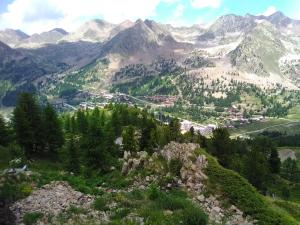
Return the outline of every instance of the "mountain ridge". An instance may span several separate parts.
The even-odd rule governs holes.
[[[73,72],[80,70],[86,71],[92,64],[98,68],[98,64],[92,62],[104,60],[108,62],[105,71],[96,69],[97,73],[104,73],[101,83],[106,83],[106,87],[111,86],[115,76],[123,67],[139,64],[151,65],[158,59],[175,60],[177,65],[186,69],[185,76],[190,79],[188,74],[192,73],[198,76],[207,76],[209,80],[219,79],[225,76],[229,79],[254,84],[260,87],[273,88],[278,84],[290,89],[298,89],[300,85],[299,73],[300,61],[296,56],[300,53],[300,34],[298,28],[299,21],[291,19],[278,12],[268,16],[255,16],[248,14],[241,16],[232,14],[221,16],[209,28],[204,28],[198,25],[187,27],[176,27],[151,20],[124,21],[120,24],[114,24],[99,19],[88,21],[75,31],[68,33],[60,28],[56,28],[50,31],[24,38],[14,48],[29,58],[36,59],[38,63],[49,59],[48,66],[65,68],[62,72],[62,77],[72,76]],[[57,80],[56,74],[51,75],[55,70],[47,70],[46,74],[41,72],[40,76],[47,75]],[[238,76],[233,76],[229,74],[238,74]]]

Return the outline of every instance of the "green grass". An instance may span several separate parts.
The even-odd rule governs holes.
[[[296,120],[300,120],[300,105],[297,105],[293,107],[290,109],[289,108],[288,114],[286,118]]]
[[[226,169],[219,165],[216,159],[209,155],[204,151],[198,150],[198,155],[200,151],[208,157],[208,166],[205,172],[209,178],[207,182],[207,189],[212,191],[213,189],[213,194],[222,196],[224,206],[225,205],[234,205],[243,211],[246,215],[250,215],[254,219],[258,220],[258,225],[286,225],[299,224],[293,217],[286,213],[282,213],[275,208],[270,205],[262,195],[260,195],[254,187],[248,183],[249,182],[238,174],[230,170]]]
[[[275,206],[276,205],[287,213],[294,217],[296,220],[300,221],[300,204],[297,204],[292,202],[286,201],[285,201],[278,200],[274,201]]]
[[[284,124],[281,126],[272,127],[267,129],[266,130],[266,131],[273,132],[278,132],[283,133],[288,135],[292,135],[299,134],[300,132],[300,121],[295,121],[297,122],[293,122],[285,124]]]
[[[134,189],[132,192],[124,193],[120,193],[107,195],[108,198],[117,203],[116,210],[113,211],[112,220],[110,224],[136,224],[135,221],[130,221],[126,216],[130,213],[134,214],[139,217],[142,217],[146,225],[172,225],[176,224],[191,225],[206,225],[208,221],[208,218],[200,208],[192,203],[188,198],[187,194],[183,191],[178,189],[174,189],[169,192],[168,193],[159,189],[158,186],[153,184],[149,189],[145,190]]]

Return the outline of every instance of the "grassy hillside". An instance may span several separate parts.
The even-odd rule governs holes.
[[[210,190],[215,194],[220,195],[223,200],[223,204],[231,204],[235,205],[248,215],[252,216],[254,219],[258,220],[258,224],[265,225],[270,224],[280,224],[284,225],[293,224],[299,224],[297,217],[293,213],[283,212],[273,207],[270,200],[268,200],[257,192],[255,188],[251,185],[246,180],[236,173],[230,170],[226,169],[219,165],[215,158],[206,153],[204,150],[200,150],[197,154],[205,154],[208,158],[208,166],[206,169],[206,173],[209,177],[208,184],[208,190]]]

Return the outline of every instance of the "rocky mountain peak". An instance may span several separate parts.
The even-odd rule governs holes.
[[[276,12],[268,17],[267,16],[267,20],[271,22],[273,24],[277,26],[283,27],[281,26],[286,26],[292,22],[292,19],[291,19],[283,14],[282,12],[278,11]]]
[[[49,31],[50,32],[55,32],[59,33],[63,35],[67,35],[68,33],[68,32],[61,28],[55,28]]]
[[[64,38],[62,39],[64,40],[73,42],[78,41],[79,41],[102,42],[108,39],[111,35],[112,30],[117,26],[115,25],[103,20],[98,19],[94,19],[89,21],[85,23],[74,32],[71,33]]]
[[[23,40],[29,37],[30,36],[20,30],[8,29],[4,29],[6,30],[0,31],[0,41],[4,42],[6,44],[11,46],[12,47],[14,46]]]
[[[213,23],[209,29],[209,31],[214,33],[216,35],[223,35],[227,33],[240,32],[249,30],[255,26],[255,23],[253,19],[249,17],[245,17],[232,14],[222,16]]]

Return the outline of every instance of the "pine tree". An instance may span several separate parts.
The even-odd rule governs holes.
[[[47,148],[50,154],[56,154],[58,149],[64,144],[64,140],[62,128],[57,115],[54,109],[48,104],[45,108],[43,112],[44,116],[44,123],[45,143]]]
[[[77,128],[79,133],[86,134],[88,130],[88,126],[89,126],[87,118],[84,111],[82,110],[78,110],[76,114],[77,118],[76,123],[77,121]]]
[[[286,179],[293,182],[300,182],[300,169],[298,165],[297,166],[297,161],[293,159],[289,158],[282,163],[281,176]]]
[[[78,149],[76,144],[73,138],[73,136],[70,141],[67,144],[67,150],[68,158],[66,168],[69,172],[73,172],[75,174],[79,174],[80,172],[80,164],[79,160]]]
[[[175,118],[171,120],[169,124],[170,134],[171,140],[174,141],[179,141],[180,135],[181,135],[180,130],[180,121],[176,118]]]
[[[278,174],[280,171],[281,162],[279,157],[278,152],[276,148],[272,148],[270,156],[268,162],[269,160],[270,172],[273,173]]]
[[[109,121],[105,124],[104,129],[104,137],[103,144],[105,148],[105,152],[106,151],[112,155],[116,157],[120,157],[122,156],[120,152],[117,150],[119,150],[115,142],[116,138],[114,130],[111,124],[111,121]]]
[[[7,146],[9,144],[10,138],[9,131],[7,125],[4,120],[2,116],[0,114],[0,145],[5,146]]]
[[[147,114],[145,113],[143,113],[142,125],[141,132],[140,145],[140,149],[145,151],[152,152],[154,147],[156,147],[157,143],[156,134],[155,136],[156,129],[156,125],[152,118],[147,118]]]
[[[124,129],[122,133],[123,143],[123,150],[125,151],[136,152],[137,150],[138,145],[137,141],[135,137],[135,131],[134,127],[130,125]]]
[[[225,167],[227,167],[230,165],[232,150],[231,144],[230,137],[228,130],[223,128],[218,128],[213,131],[213,135],[210,147],[210,152],[211,150],[212,154],[216,156],[221,164]]]
[[[264,190],[265,188],[265,181],[267,180],[267,176],[269,173],[268,163],[263,153],[259,151],[254,149],[255,150],[252,150],[247,154],[246,159],[244,165],[245,165],[244,172],[245,177],[246,177],[251,184],[260,190]]]
[[[16,134],[16,139],[20,146],[24,148],[26,156],[30,157],[34,155],[38,155],[43,153],[45,142],[45,138],[43,130],[43,122],[41,114],[41,110],[36,100],[32,94],[28,93],[22,93],[19,97],[15,108],[13,114],[13,119],[12,119],[14,127]]]

